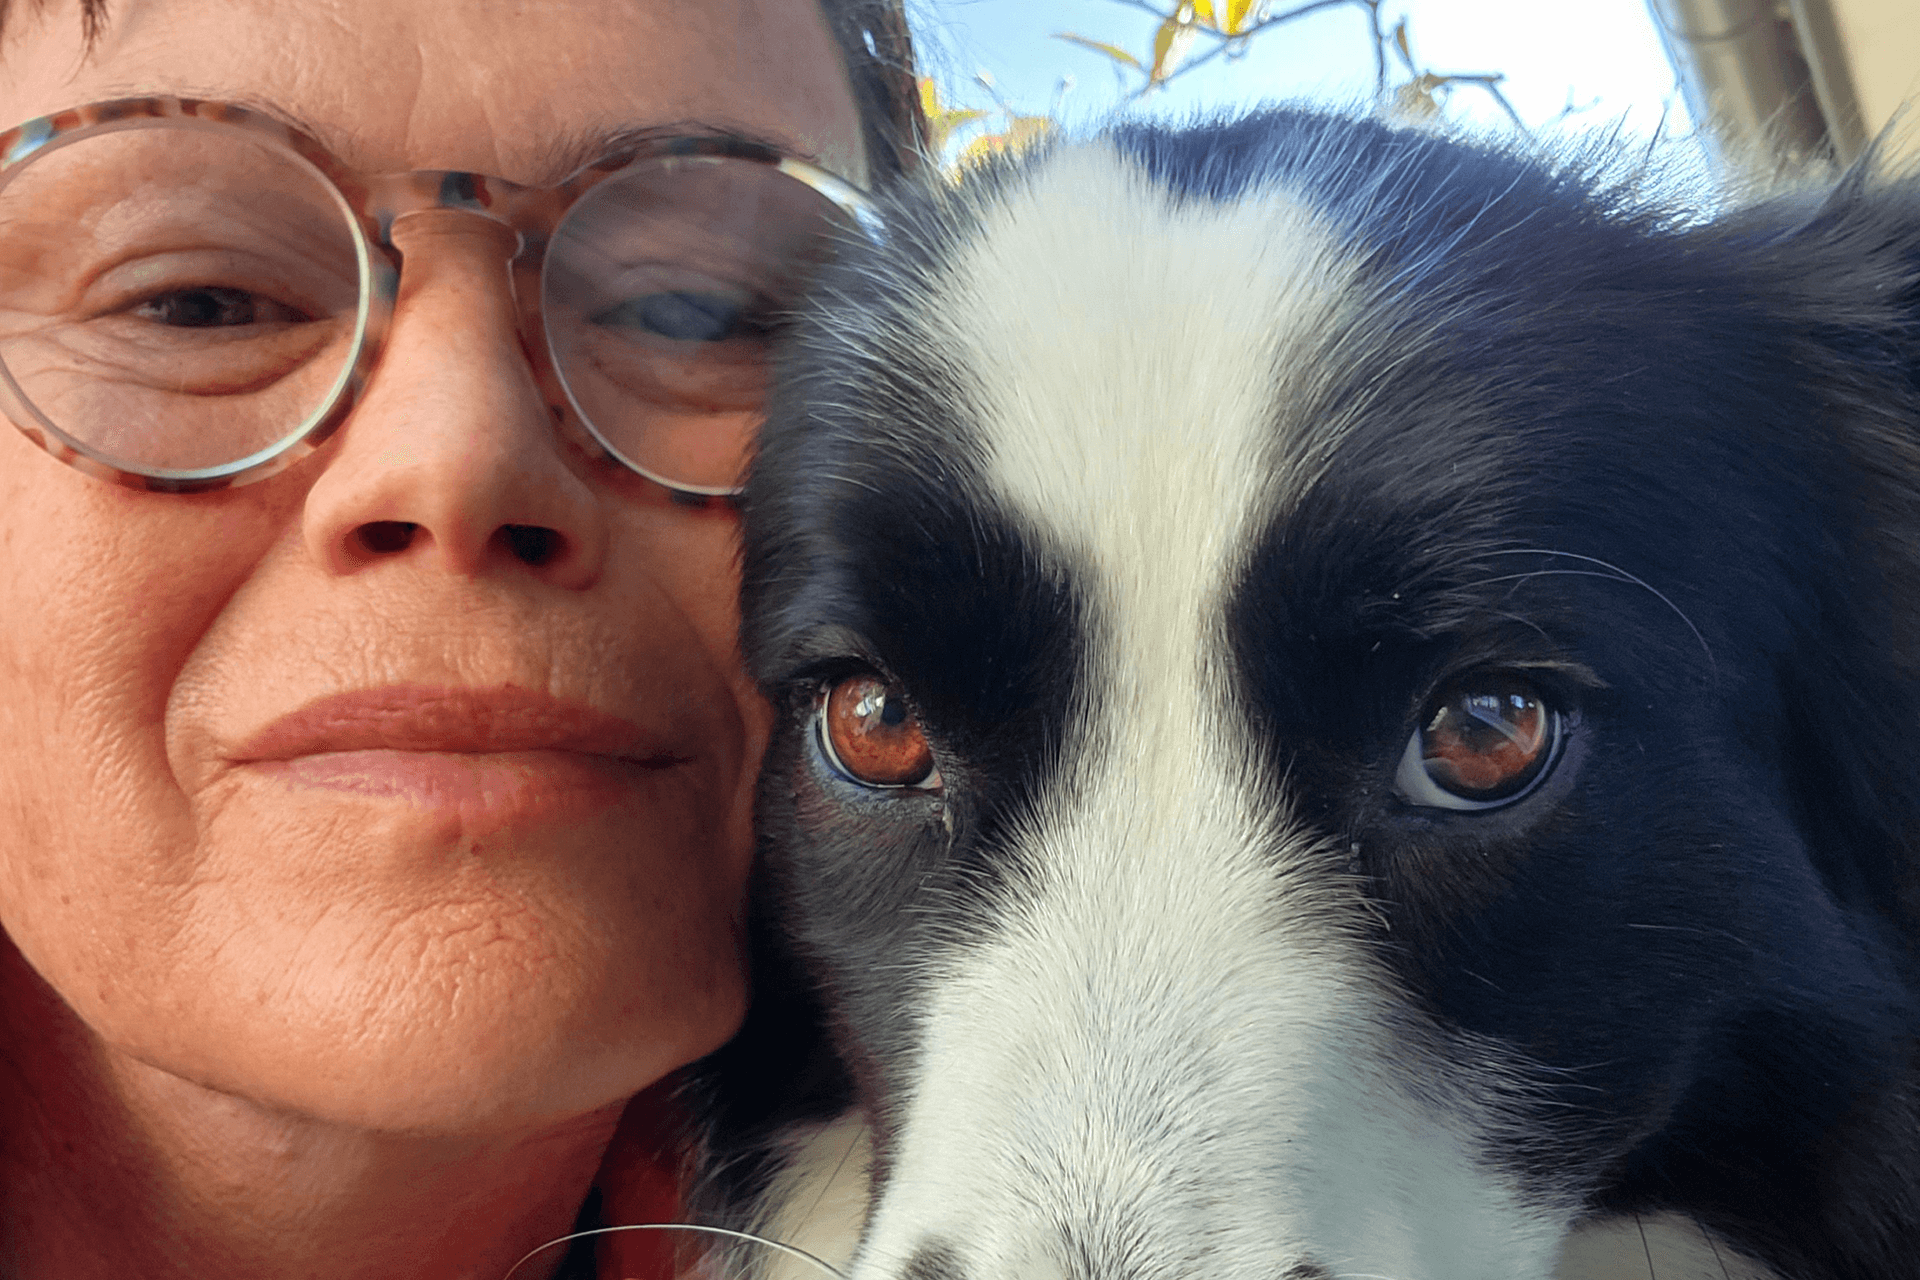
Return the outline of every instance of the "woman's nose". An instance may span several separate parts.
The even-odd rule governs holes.
[[[305,503],[304,530],[310,551],[328,570],[347,574],[387,558],[422,557],[444,572],[468,576],[522,570],[561,587],[583,588],[599,578],[609,535],[605,507],[583,476],[588,460],[571,456],[527,360],[508,276],[514,233],[471,214],[438,211],[412,216],[395,225],[393,237],[405,260],[385,350]]]

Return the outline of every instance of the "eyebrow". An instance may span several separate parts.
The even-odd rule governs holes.
[[[821,163],[817,155],[786,140],[731,122],[684,120],[669,123],[627,126],[604,132],[586,132],[553,140],[534,151],[534,169],[547,184],[558,182],[588,166],[619,160],[660,140],[690,137],[745,144],[764,148],[817,165]]]
[[[530,187],[553,186],[590,166],[620,159],[652,143],[665,139],[690,137],[742,143],[769,149],[817,165],[822,162],[812,152],[793,143],[737,123],[686,119],[671,122],[627,125],[604,129],[586,128],[541,141],[529,149],[525,174],[511,180]],[[272,118],[313,138],[336,151],[327,136],[339,130],[327,130],[278,103],[256,97],[182,94],[212,101],[224,101]]]

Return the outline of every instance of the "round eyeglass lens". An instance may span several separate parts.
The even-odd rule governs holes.
[[[684,1224],[645,1224],[602,1228],[570,1235],[545,1244],[520,1260],[502,1280],[513,1280],[528,1274],[545,1274],[564,1257],[592,1254],[591,1274],[634,1280],[845,1280],[840,1272],[807,1252],[762,1237],[721,1228]]]
[[[707,494],[736,491],[758,426],[767,388],[770,343],[794,311],[806,284],[853,222],[831,200],[773,165],[735,157],[670,157],[643,162],[593,187],[572,209],[548,245],[541,302],[555,371],[581,420],[608,450],[631,468],[678,488]]]
[[[367,264],[347,208],[331,184],[301,157],[242,130],[178,122],[144,122],[51,146],[14,170],[0,189],[0,370],[23,408],[44,428],[84,455],[128,473],[188,480],[236,473],[258,465],[301,438],[328,414],[346,387],[365,330]]]

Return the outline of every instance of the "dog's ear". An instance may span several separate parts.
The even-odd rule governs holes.
[[[1801,822],[1831,887],[1896,924],[1911,954],[1920,956],[1920,644],[1920,169],[1893,175],[1871,153],[1817,200],[1795,195],[1753,207],[1721,224],[1754,250],[1752,287],[1776,309],[1777,330],[1788,334],[1796,376],[1810,378],[1820,418],[1805,429],[1831,435],[1836,465],[1814,498],[1838,555],[1807,546],[1802,564],[1828,564],[1803,597],[1813,602],[1784,668],[1788,746],[1784,764]]]

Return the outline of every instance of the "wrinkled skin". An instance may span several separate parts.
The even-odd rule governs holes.
[[[0,1274],[89,1276],[498,1276],[528,1248],[567,1230],[627,1098],[727,1038],[746,1002],[736,924],[749,853],[749,795],[767,720],[735,657],[735,518],[722,508],[690,509],[563,440],[521,351],[495,236],[455,221],[410,245],[394,326],[370,391],[324,450],[265,483],[189,498],[116,488],[55,462],[10,428],[0,428],[0,1137]],[[744,128],[859,179],[858,125],[837,50],[808,0],[444,4],[425,0],[126,0],[88,54],[72,7],[15,5],[0,59],[0,123],[123,94],[167,93],[265,102],[296,118],[363,172],[449,167],[549,183],[592,155],[594,139],[623,127],[691,122]],[[326,695],[389,685],[544,691],[637,723],[677,762],[539,805],[463,805],[312,783],[238,759],[261,727]],[[511,523],[555,530],[559,554],[529,564],[501,533]],[[398,549],[362,535],[380,520],[419,526]],[[536,785],[563,762],[517,761]]]

